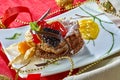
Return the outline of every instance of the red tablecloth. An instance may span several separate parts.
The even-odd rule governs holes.
[[[31,10],[29,11],[32,12],[32,16],[34,20],[40,19],[38,18],[49,8],[51,8],[51,12],[53,12],[60,9],[59,8],[56,4],[55,1],[56,0],[0,0],[0,17],[3,16],[4,13],[6,9],[10,8],[8,7],[23,6],[27,7]],[[9,61],[8,61],[6,56],[4,54],[1,49],[1,45],[0,47],[0,74],[5,75],[9,77],[13,80],[14,80],[15,76],[15,74],[16,74],[14,70],[10,69],[7,65]],[[62,73],[46,77],[43,77],[40,79],[40,74],[38,74],[33,76],[33,75],[31,76],[30,74],[27,79],[28,80],[57,80],[64,78],[68,73],[69,72],[65,72],[63,73]],[[23,21],[30,21],[30,16],[28,14],[24,13],[21,14],[16,18]],[[22,24],[14,22],[9,26],[10,28],[15,27],[17,27]],[[84,0],[74,0],[74,3],[79,2],[86,1]],[[19,78],[19,80],[26,80],[26,79]],[[50,17],[54,16],[56,15],[52,15]],[[60,14],[59,12],[58,14]],[[1,38],[1,34],[0,36]]]

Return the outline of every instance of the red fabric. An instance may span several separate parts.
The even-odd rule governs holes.
[[[53,12],[59,9],[60,8],[56,5],[55,0],[0,0],[0,17],[4,15],[6,9],[10,8],[8,7],[24,6],[28,8],[29,8],[30,11],[32,15],[33,20],[35,20],[39,19],[40,16],[49,8],[51,8],[51,12]],[[2,49],[0,44],[0,74],[5,75],[9,77],[13,80],[14,80],[15,76],[15,74],[16,74],[14,70],[11,69],[7,66],[9,61],[8,60],[4,53],[3,54]],[[67,76],[68,72],[65,72],[61,73],[49,76],[43,77],[40,76],[40,74],[29,74],[27,78],[28,79],[23,79],[19,77],[19,80],[58,80],[63,78]],[[20,13],[18,17],[17,18],[17,19],[28,22],[31,21],[31,16],[30,18],[29,14],[24,13]],[[10,24],[9,28],[21,26],[19,25],[23,25],[21,24],[16,22],[12,22],[14,23]],[[49,18],[57,15],[62,13],[64,12],[59,12],[59,13],[49,16]],[[81,2],[86,0],[74,0],[74,3],[81,1]],[[75,72],[78,70],[76,69],[74,72]],[[0,36],[1,38],[1,34]]]
[[[17,7],[8,8],[5,12],[2,19],[2,24],[3,24],[7,27],[14,21],[19,14],[25,12],[23,13],[28,13],[30,15],[31,19],[31,21],[33,21],[32,16],[30,10],[26,7],[21,6],[17,6]]]
[[[41,75],[39,74],[29,74],[26,80],[40,80]]]

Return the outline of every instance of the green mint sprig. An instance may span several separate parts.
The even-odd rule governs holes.
[[[38,27],[37,22],[30,22],[29,25],[30,23],[31,30],[38,31],[40,30],[39,25]]]
[[[20,33],[15,33],[12,37],[4,38],[10,40],[18,39],[21,35]]]

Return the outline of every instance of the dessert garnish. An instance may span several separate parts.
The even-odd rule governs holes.
[[[98,24],[94,21],[92,20],[94,19],[82,19],[84,20],[80,20],[79,23],[80,26],[79,29],[81,33],[83,38],[87,40],[92,40],[96,39],[99,33],[99,28]]]
[[[4,38],[10,40],[18,39],[20,35],[21,37],[21,34],[19,33],[15,33],[12,37]]]

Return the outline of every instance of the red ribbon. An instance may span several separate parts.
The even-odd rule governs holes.
[[[15,20],[19,13],[24,12],[29,13],[30,17],[31,17],[31,21],[33,21],[32,15],[30,11],[27,7],[19,6],[17,7],[9,8],[6,10],[2,19],[2,24],[6,26],[7,27]]]

